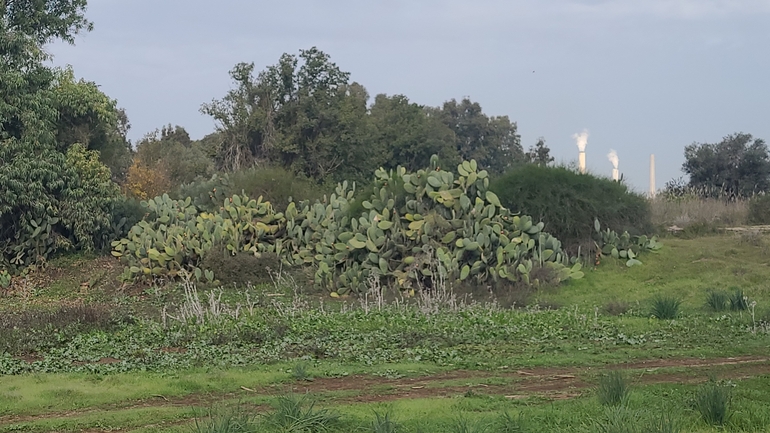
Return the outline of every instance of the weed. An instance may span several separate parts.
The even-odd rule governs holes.
[[[210,408],[205,415],[196,413],[194,422],[195,426],[193,430],[196,433],[245,433],[253,431],[255,417],[247,412],[240,405],[234,409],[220,408]]]
[[[697,389],[693,404],[695,408],[700,414],[703,420],[710,425],[722,425],[729,420],[731,413],[730,407],[732,390],[729,384],[721,384],[712,380]]]
[[[679,299],[667,296],[658,296],[652,300],[653,302],[651,314],[655,317],[662,320],[670,320],[675,318],[678,316],[681,303]]]
[[[526,422],[521,413],[515,418],[506,411],[498,418],[496,426],[496,431],[502,433],[523,433],[529,430]]]
[[[674,416],[665,413],[661,413],[660,416],[654,418],[648,421],[644,429],[644,433],[677,433],[681,431],[680,423],[678,421]]]
[[[311,375],[308,370],[308,365],[303,362],[295,364],[292,370],[292,376],[295,380],[300,381],[312,381],[313,379]]]
[[[635,433],[639,432],[638,425],[638,416],[622,406],[616,406],[605,409],[605,415],[603,419],[599,420],[596,424],[596,431],[600,433]]]
[[[724,311],[727,307],[728,302],[730,298],[726,292],[720,291],[710,291],[707,296],[706,302],[706,306],[710,311],[719,312]]]
[[[747,310],[749,306],[748,297],[746,297],[741,289],[736,288],[729,298],[730,305],[730,309],[734,311],[742,311]]]
[[[393,433],[398,432],[400,428],[399,424],[392,420],[390,411],[386,412],[382,414],[374,410],[375,419],[372,423],[371,433]]]
[[[625,404],[628,398],[629,392],[629,388],[623,375],[620,371],[614,370],[600,377],[597,392],[598,398],[600,403],[605,406],[617,406]]]
[[[456,419],[450,430],[453,433],[484,433],[489,431],[489,424],[482,420],[472,421],[462,415]]]
[[[328,431],[331,426],[339,419],[338,415],[332,413],[326,409],[315,409],[315,402],[308,399],[307,395],[300,397],[293,395],[286,395],[278,397],[275,410],[267,416],[267,420],[268,424],[283,432],[290,433],[315,433]]]

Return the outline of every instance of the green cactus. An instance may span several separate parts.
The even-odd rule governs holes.
[[[175,277],[185,272],[211,281],[214,276],[198,268],[202,256],[218,243],[233,252],[275,252],[287,266],[310,266],[315,268],[315,285],[337,295],[365,290],[368,279],[374,276],[397,287],[410,290],[419,287],[422,279],[438,271],[451,280],[465,280],[472,277],[481,282],[498,278],[528,281],[534,265],[552,267],[561,279],[580,278],[581,272],[567,267],[569,260],[558,240],[543,232],[543,223],[534,223],[530,217],[515,215],[501,205],[496,195],[488,190],[488,172],[479,170],[475,161],[465,161],[457,166],[457,173],[441,170],[433,158],[430,168],[411,173],[400,167],[390,171],[379,169],[375,172],[375,184],[359,215],[350,215],[349,210],[354,199],[355,185],[342,182],[331,195],[315,201],[290,202],[283,214],[274,212],[270,203],[240,195],[221,197],[210,194],[209,199],[219,202],[219,212],[201,212],[196,200],[173,201],[164,195],[145,202],[151,217],[133,227],[126,238],[113,243],[113,254],[128,262],[124,278]],[[654,240],[637,239],[640,244],[655,245]],[[428,264],[433,257],[439,262],[433,269]],[[403,185],[402,191],[389,185]]]

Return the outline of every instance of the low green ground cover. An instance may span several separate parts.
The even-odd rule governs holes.
[[[0,322],[0,431],[228,431],[219,429],[199,430],[212,418],[222,421],[241,403],[240,417],[250,419],[249,431],[283,431],[268,419],[284,396],[309,392],[307,399],[336,416],[325,431],[390,431],[384,414],[405,432],[462,431],[739,431],[766,431],[770,426],[770,385],[768,381],[770,278],[766,240],[726,235],[688,240],[666,239],[662,251],[643,257],[644,265],[629,268],[610,259],[581,279],[558,288],[545,288],[520,297],[516,309],[485,296],[442,292],[382,304],[378,293],[364,299],[333,300],[305,293],[290,284],[227,288],[222,292],[186,287],[149,287],[139,295],[98,288],[107,270],[87,272],[90,259],[60,259],[74,273],[58,276],[24,297],[6,298]],[[631,391],[626,402],[613,409],[601,406],[595,390],[605,366],[645,360],[711,359],[749,356],[753,367],[711,365],[704,369],[675,364],[652,369],[637,364],[627,377]],[[693,402],[707,376],[731,379],[730,416],[722,427],[708,425]],[[517,370],[540,369],[553,380],[556,366],[570,382],[545,390],[530,386]],[[667,296],[680,302],[674,319],[662,320],[653,316],[655,298]],[[649,430],[663,416],[675,419],[680,430]],[[412,389],[409,381],[428,381],[405,394],[400,386]],[[512,417],[506,430],[502,424],[505,413]],[[83,291],[83,280],[93,289]]]

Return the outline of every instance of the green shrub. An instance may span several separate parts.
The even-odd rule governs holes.
[[[206,180],[200,180],[181,186],[172,196],[177,199],[184,199],[192,197],[196,206],[203,210],[211,212],[217,210],[225,198],[237,194],[245,193],[249,197],[257,198],[262,195],[264,201],[269,201],[278,212],[285,210],[290,198],[297,202],[305,200],[313,201],[322,199],[325,193],[332,190],[321,185],[312,180],[297,175],[289,170],[278,167],[254,167],[232,173],[215,175]]]
[[[315,409],[315,402],[308,400],[307,396],[286,395],[278,397],[275,410],[267,416],[267,420],[268,424],[282,432],[310,433],[325,432],[339,419],[338,415],[332,413],[326,409]]]
[[[221,246],[213,248],[204,255],[199,267],[213,272],[219,282],[225,285],[231,285],[244,286],[250,283],[254,285],[267,283],[271,282],[271,274],[279,271],[281,266],[280,259],[275,253],[269,252],[260,253],[259,258],[250,252],[240,252],[233,254]]]
[[[727,307],[729,298],[728,294],[722,291],[710,291],[707,296],[706,303],[707,308],[712,311],[717,312],[724,311]]]
[[[371,432],[374,433],[395,433],[400,431],[400,426],[391,417],[391,413],[386,411],[383,415],[375,410],[375,419],[372,423]]]
[[[529,425],[521,413],[516,417],[511,416],[506,410],[498,419],[496,426],[496,431],[502,433],[523,433],[529,431]]]
[[[210,409],[205,413],[195,413],[193,433],[250,433],[254,431],[255,421],[256,416],[248,413],[243,407],[239,406],[236,408],[225,408],[219,407]]]
[[[629,388],[623,375],[620,371],[614,370],[600,377],[597,393],[600,404],[607,406],[616,406],[624,404],[626,402],[629,395]]]
[[[677,298],[665,296],[660,296],[653,298],[652,307],[651,315],[661,320],[670,320],[675,318],[678,316],[681,303]]]
[[[513,211],[532,216],[535,221],[544,221],[546,230],[561,240],[565,246],[573,248],[580,244],[591,240],[594,228],[594,220],[598,219],[603,225],[619,232],[627,231],[633,235],[650,233],[652,229],[649,203],[644,197],[631,191],[624,184],[589,174],[580,174],[565,167],[551,167],[529,164],[509,171],[493,180],[489,189],[497,194],[502,204]]]
[[[730,306],[730,310],[735,311],[743,311],[748,309],[749,305],[748,298],[744,294],[743,290],[735,288],[729,299]]]
[[[119,188],[112,182],[109,169],[99,161],[97,152],[91,151],[79,144],[71,145],[65,155],[43,144],[7,140],[0,144],[0,185],[0,268],[14,274],[31,265],[49,258],[58,251],[74,248],[92,250],[98,247],[104,234],[110,230],[113,207],[119,196]]]
[[[752,198],[749,202],[749,210],[748,219],[750,224],[770,224],[770,194],[764,194],[762,195],[758,195]]]
[[[313,380],[312,376],[308,370],[308,366],[305,362],[300,362],[295,364],[292,370],[291,374],[294,379],[298,381],[311,381]]]
[[[132,227],[144,218],[147,214],[147,209],[141,206],[141,202],[133,198],[129,198],[125,196],[120,196],[116,201],[112,210],[111,220],[112,220],[110,228],[104,235],[100,247],[108,247],[112,241],[127,236]]]
[[[698,388],[694,400],[694,408],[698,411],[705,422],[712,425],[722,425],[729,420],[731,413],[730,407],[731,399],[731,389],[729,385],[717,383],[712,380]]]

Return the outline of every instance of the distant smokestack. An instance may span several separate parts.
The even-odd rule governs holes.
[[[616,151],[612,148],[607,156],[609,160],[612,164],[613,166],[612,175],[612,179],[615,181],[619,181],[619,172],[618,168],[619,164],[619,160]]]
[[[579,167],[580,173],[586,173],[586,160],[585,151],[587,143],[588,135],[589,137],[588,130],[584,130],[581,134],[573,134],[573,140],[574,138],[579,149]]]
[[[649,193],[651,198],[655,198],[656,194],[655,168],[655,155],[651,153],[650,160],[650,191]]]

